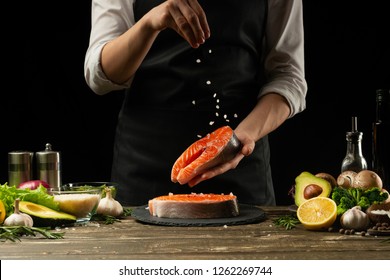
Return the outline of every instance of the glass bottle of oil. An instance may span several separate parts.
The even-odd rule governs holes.
[[[357,117],[352,117],[352,130],[346,133],[346,137],[347,145],[346,154],[342,162],[341,172],[347,171],[351,171],[358,172],[367,169],[367,162],[363,154],[362,149],[362,145],[363,133],[357,130]]]

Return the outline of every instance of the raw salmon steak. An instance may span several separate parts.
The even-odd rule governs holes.
[[[217,129],[211,133],[195,142],[188,147],[175,162],[172,168],[171,177],[172,182],[178,182],[181,184],[185,184],[202,172],[215,166],[228,161],[234,158],[241,148],[241,143],[230,126],[224,126]]]
[[[194,193],[190,194],[174,194],[170,193],[170,195],[160,196],[148,201],[150,215],[163,218],[184,218],[188,219],[211,218],[224,218],[239,216],[239,208],[236,195],[231,194],[227,195],[223,194],[198,194]]]

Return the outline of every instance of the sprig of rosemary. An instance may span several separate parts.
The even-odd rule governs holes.
[[[296,225],[301,223],[300,222],[299,219],[294,215],[290,214],[292,215],[285,215],[277,218],[273,220],[273,223],[278,226],[282,226],[285,227],[286,230],[291,230],[289,229],[295,228]]]
[[[115,222],[121,222],[120,219],[110,215],[96,214],[92,216],[91,221],[95,221],[102,222],[104,224],[113,224]]]
[[[112,224],[115,222],[121,222],[120,218],[123,217],[130,216],[132,211],[132,209],[130,208],[124,208],[123,214],[119,218],[109,215],[96,214],[92,216],[91,220],[94,221],[102,222],[104,224]]]
[[[28,226],[1,226],[0,229],[0,241],[5,242],[3,241],[9,240],[13,242],[20,241],[22,236],[37,236],[37,233],[48,239],[62,239],[64,234],[63,232],[54,232],[50,231],[50,228],[26,227]]]
[[[123,216],[131,216],[132,210],[132,208],[124,208]]]

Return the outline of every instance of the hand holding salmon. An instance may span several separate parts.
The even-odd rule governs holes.
[[[218,165],[229,161],[235,157],[242,147],[241,143],[230,126],[223,126],[214,131],[190,145],[180,156],[173,165],[171,173],[171,178],[172,182],[178,182],[183,185],[187,183],[192,179],[206,171]]]

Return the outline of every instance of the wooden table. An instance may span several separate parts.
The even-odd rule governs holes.
[[[5,241],[0,244],[0,259],[5,260],[46,260],[50,259],[61,260],[65,259],[104,260],[124,259],[141,260],[159,259],[164,260],[188,260],[192,259],[201,260],[231,260],[238,259],[253,260],[262,259],[277,260],[296,259],[303,260],[320,259],[324,260],[345,259],[390,259],[390,242],[382,242],[390,236],[377,236],[343,235],[337,232],[315,232],[306,230],[300,225],[291,230],[287,230],[283,227],[277,226],[273,223],[274,219],[283,215],[290,214],[287,207],[280,206],[276,207],[260,207],[267,213],[267,219],[259,223],[243,225],[210,227],[180,227],[160,226],[141,223],[128,216],[122,221],[107,225],[93,222],[86,226],[78,226],[59,229],[65,233],[63,239],[47,239],[36,237],[23,237],[20,242]]]

